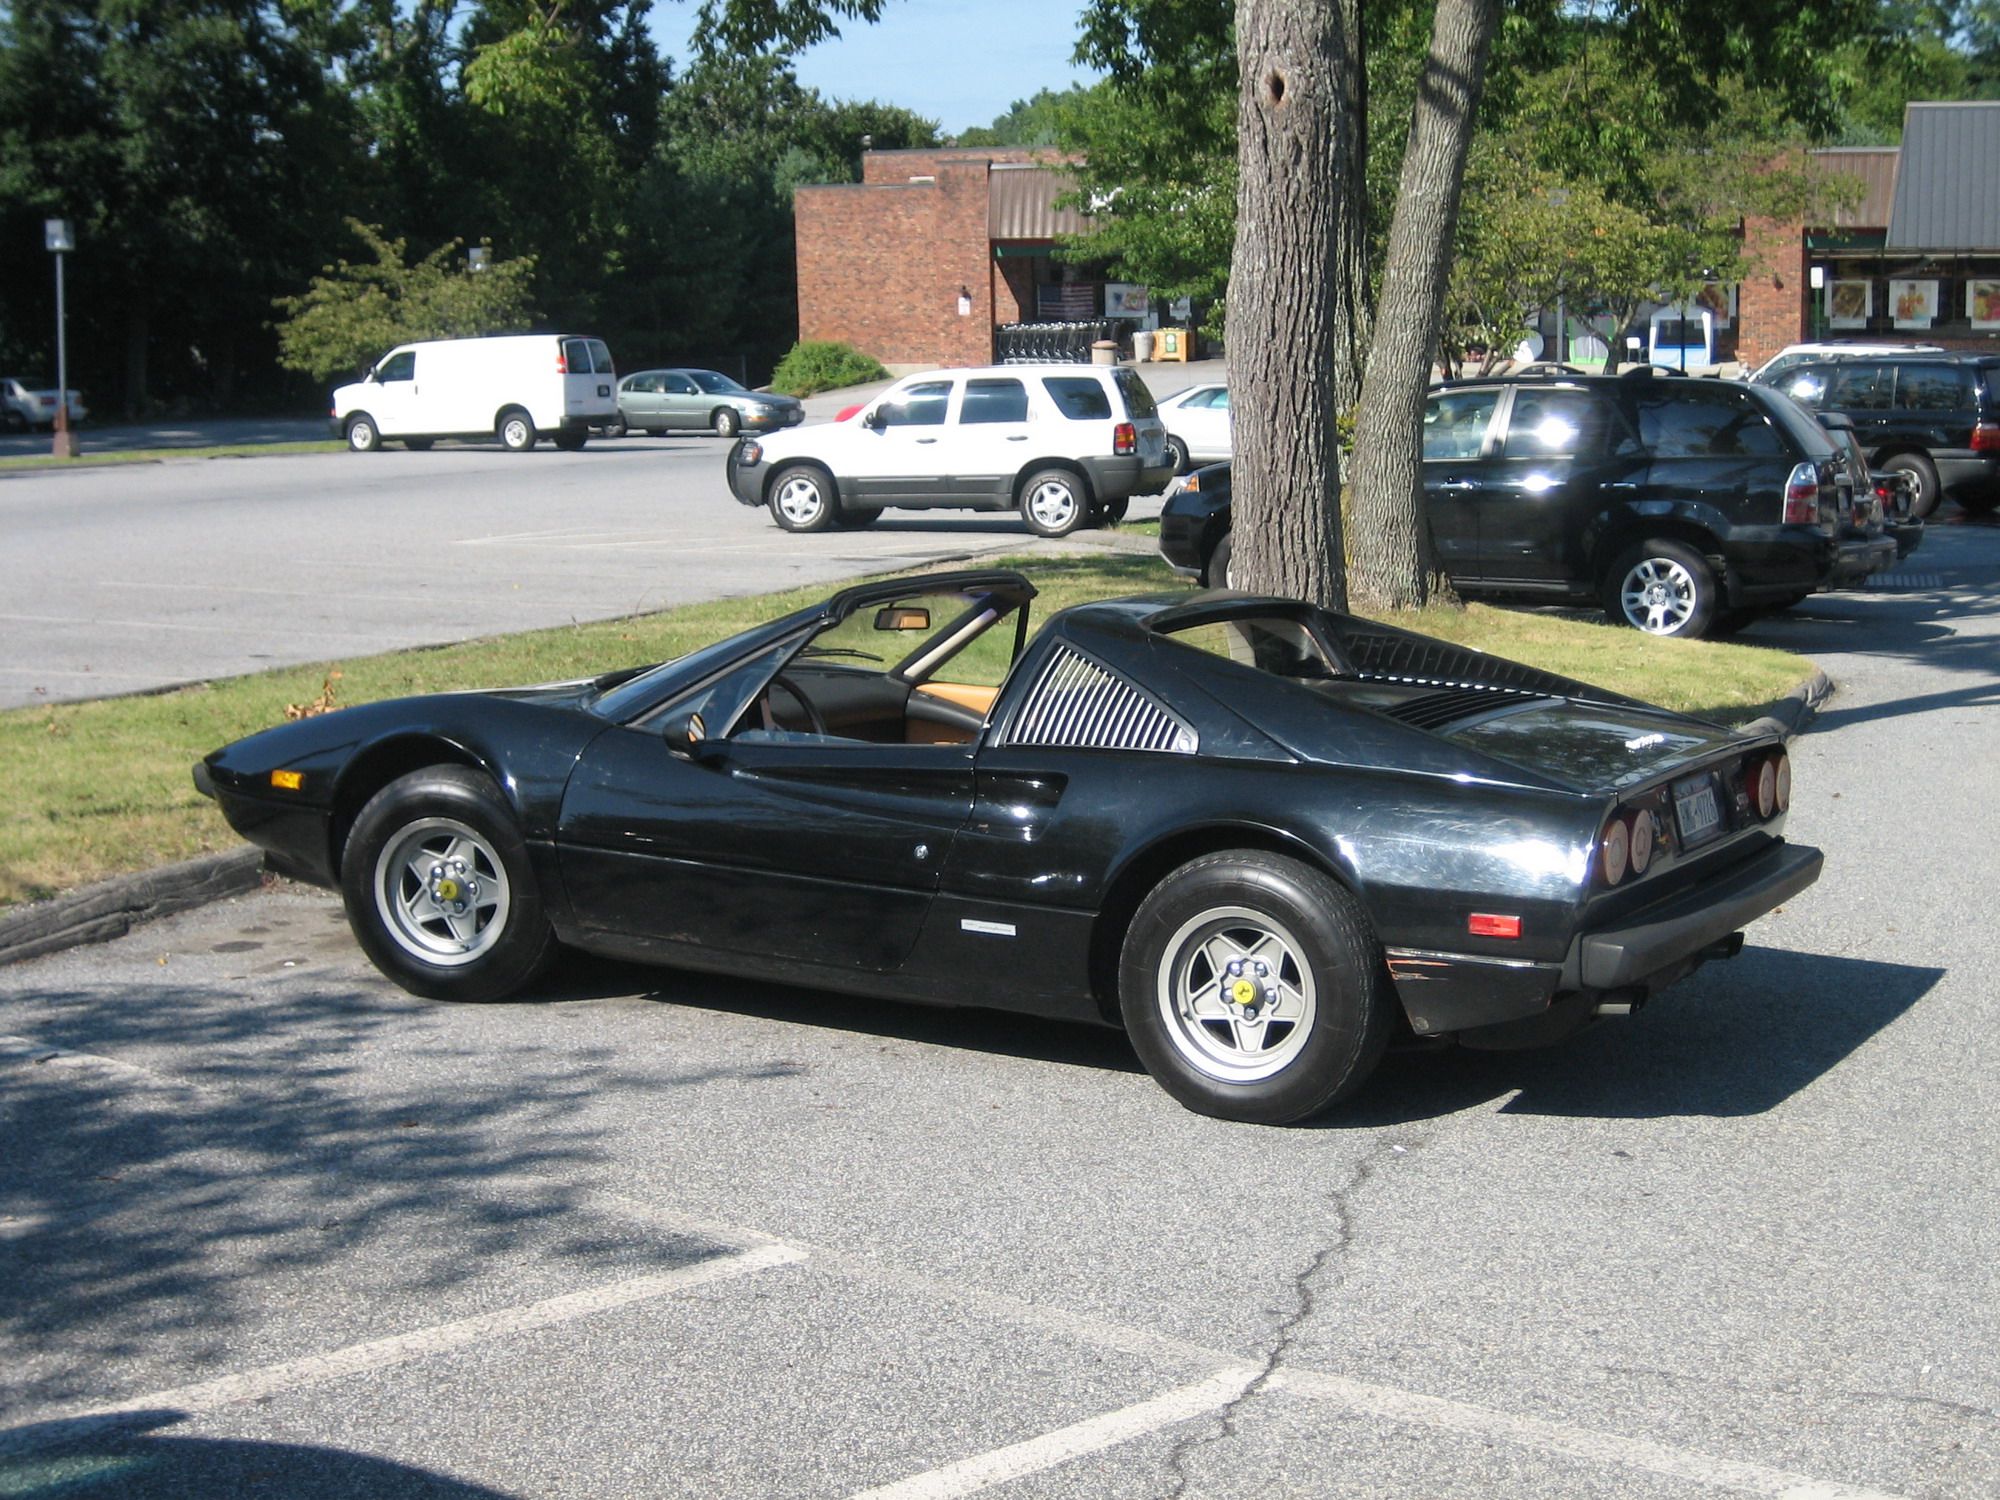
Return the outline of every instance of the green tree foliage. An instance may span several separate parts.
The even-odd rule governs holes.
[[[529,327],[534,263],[529,257],[490,261],[480,270],[469,269],[461,241],[451,240],[414,263],[407,262],[405,241],[388,238],[376,227],[349,220],[348,229],[369,251],[368,259],[336,261],[314,277],[305,293],[276,299],[280,363],[322,381],[364,370],[397,343],[520,331]]]
[[[963,146],[1056,148],[1061,142],[1063,111],[1081,101],[1088,90],[1078,83],[1061,92],[1045,88],[1026,100],[1017,100],[988,127],[975,127],[960,133],[956,141]]]
[[[824,341],[805,341],[795,344],[779,363],[772,377],[771,388],[779,392],[800,397],[821,392],[888,378],[888,371],[871,357],[843,343]]]

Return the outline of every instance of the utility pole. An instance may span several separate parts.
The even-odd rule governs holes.
[[[64,255],[75,248],[71,221],[60,219],[45,220],[45,245],[55,258],[57,365],[57,405],[52,452],[58,458],[75,458],[78,451],[75,436],[68,424],[68,388],[66,350],[66,317],[64,271]]]

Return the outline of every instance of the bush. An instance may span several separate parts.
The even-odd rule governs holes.
[[[802,397],[829,390],[888,378],[888,372],[879,362],[845,344],[834,342],[798,342],[781,360],[772,377],[770,389],[783,394]]]

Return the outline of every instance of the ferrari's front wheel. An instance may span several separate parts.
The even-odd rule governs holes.
[[[430,998],[469,1001],[500,1000],[542,971],[556,949],[523,839],[495,783],[484,773],[457,765],[437,765],[408,774],[384,786],[361,808],[343,852],[341,869],[344,906],[355,937],[379,969],[404,989]]]
[[[1330,876],[1298,861],[1256,850],[1203,856],[1173,871],[1141,904],[1123,943],[1119,993],[1125,1026],[1139,1057],[1155,1080],[1186,1107],[1200,1113],[1252,1123],[1285,1124],[1316,1116],[1358,1089],[1376,1066],[1389,1040],[1395,1006],[1382,951],[1358,900]]]

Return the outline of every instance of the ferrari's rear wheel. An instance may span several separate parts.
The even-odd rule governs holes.
[[[1173,872],[1140,904],[1121,954],[1120,999],[1126,1029],[1147,1071],[1175,1098],[1196,1112],[1253,1123],[1282,1124],[1311,1118],[1356,1091],[1371,1073],[1389,1040],[1395,1008],[1381,949],[1357,900],[1331,877],[1296,860],[1256,851],[1241,851],[1198,858]]]
[[[406,990],[432,998],[473,1001],[502,999],[539,973],[555,951],[555,937],[545,916],[526,847],[499,790],[487,775],[458,765],[438,765],[411,773],[388,784],[363,807],[348,838],[341,864],[343,898],[351,928],[376,967]]]

